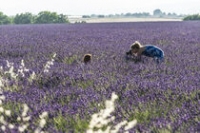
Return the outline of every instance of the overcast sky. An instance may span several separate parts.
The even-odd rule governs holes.
[[[191,14],[200,13],[200,0],[0,0],[0,11],[7,15],[16,15],[17,13],[21,13],[30,12],[34,14],[36,14],[40,12],[41,11],[53,11],[58,13],[62,13],[66,15],[81,15],[102,14],[106,15],[111,14],[115,14],[128,13],[128,12],[132,13],[141,12],[149,12],[151,15],[155,9],[159,9],[163,12],[169,13],[186,14]]]

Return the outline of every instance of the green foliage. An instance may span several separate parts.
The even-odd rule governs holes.
[[[83,133],[86,131],[84,130],[88,128],[88,123],[90,123],[85,120],[83,120],[77,117],[76,119],[71,119],[72,127],[72,129],[75,129],[75,133]]]
[[[82,18],[90,18],[90,16],[88,15],[83,15]]]
[[[75,86],[85,89],[88,87],[92,86],[94,84],[93,81],[94,80],[85,80],[87,81],[81,80],[77,80],[79,81],[72,81],[72,85]]]
[[[14,15],[16,16],[9,17],[5,15],[1,12],[0,13],[0,25],[7,24],[12,24],[10,23],[19,24],[36,24],[34,23],[40,24],[57,23],[69,23],[69,21],[66,15],[62,14],[58,14],[55,12],[46,11],[42,11],[36,15],[32,15],[34,14],[28,12],[19,14]]]
[[[58,23],[69,23],[69,21],[66,15],[63,14],[59,14],[58,17]]]
[[[159,9],[155,9],[153,12],[153,16],[156,17],[174,17],[172,18],[176,17],[174,18],[179,17],[183,17],[180,15],[175,14],[177,13],[167,13],[163,12]]]
[[[66,16],[62,14],[59,15],[55,12],[46,11],[43,11],[39,12],[35,20],[35,23],[39,23],[39,24],[43,23],[41,24],[54,23],[67,23],[68,21]]]
[[[162,11],[160,9],[156,9],[153,11],[153,15],[156,16],[161,16],[162,15]]]
[[[10,101],[5,103],[1,106],[6,110],[10,110],[11,112],[11,117],[6,117],[5,115],[5,119],[9,122],[13,124],[17,124],[18,122],[16,116],[20,116],[23,109],[23,105],[21,103],[11,102]],[[1,115],[3,114],[1,113],[0,113]]]
[[[70,129],[74,129],[75,133],[81,133],[85,132],[85,128],[86,130],[88,126],[88,122],[84,120],[81,120],[78,116],[74,119],[73,120],[70,116],[70,118],[65,118],[67,117],[62,116],[62,114],[59,114],[57,117],[53,118],[53,122],[55,126],[58,131],[67,132],[71,131],[70,130]]]
[[[104,18],[106,16],[102,15],[98,15],[98,18]]]
[[[57,130],[64,132],[66,129],[66,125],[67,127],[68,120],[60,114],[56,117],[54,119],[53,117],[53,122]]]
[[[0,14],[0,25],[5,24],[10,24],[11,23],[11,19],[6,15],[4,15],[1,11]]]
[[[64,57],[64,59],[62,61],[63,63],[68,64],[69,64],[69,65],[74,63],[74,61],[75,63],[78,57],[76,56],[78,55],[74,55],[69,57]]]
[[[149,122],[151,117],[150,111],[146,110],[146,111],[141,112],[143,111],[135,111],[135,115],[134,113],[133,118],[138,119],[136,120],[140,123],[146,122]]]
[[[195,14],[193,15],[189,15],[183,18],[184,21],[191,20],[200,20],[200,14]]]
[[[17,24],[29,24],[33,23],[34,17],[32,14],[27,12],[28,13],[24,13],[18,14],[14,17],[14,23]]]
[[[125,16],[128,17],[149,17],[150,15],[150,13],[144,12],[142,13],[126,13]]]

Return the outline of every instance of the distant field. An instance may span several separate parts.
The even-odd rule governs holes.
[[[83,21],[86,21],[88,23],[100,23],[115,22],[140,22],[155,21],[182,21],[182,19],[180,18],[121,18],[123,17],[119,18],[115,17],[117,18],[69,18],[69,21],[72,23]]]

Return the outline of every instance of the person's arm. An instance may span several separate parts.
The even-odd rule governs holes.
[[[144,45],[143,47],[141,47],[137,54],[137,56],[141,56],[143,51],[145,50],[145,49]]]
[[[141,61],[142,52],[145,50],[145,47],[141,47],[139,51],[136,53],[136,58],[137,56],[136,60],[138,61]]]
[[[126,51],[126,55],[131,55],[132,54],[130,49],[127,53]]]

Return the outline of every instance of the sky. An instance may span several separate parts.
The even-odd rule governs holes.
[[[50,11],[60,13],[58,14],[62,13],[66,15],[87,15],[98,14],[107,15],[111,14],[132,13],[138,13],[147,12],[151,14],[153,14],[154,9],[159,9],[163,12],[169,13],[184,14],[188,15],[189,14],[195,14],[200,13],[200,0],[0,0],[0,12],[2,12],[7,15],[10,16],[22,13],[29,12],[34,14],[38,14],[41,11]]]

